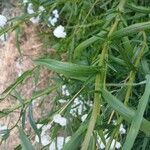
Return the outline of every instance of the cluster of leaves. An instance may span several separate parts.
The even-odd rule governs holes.
[[[46,26],[46,19],[41,22],[39,26],[43,27],[40,34],[42,41],[46,47],[54,48],[57,52],[58,56],[52,60],[48,55],[35,61],[36,66],[44,67],[57,73],[57,78],[55,78],[55,84],[48,87],[41,91],[36,91],[30,99],[22,101],[15,93],[17,86],[23,82],[26,78],[37,75],[36,73],[39,67],[26,72],[2,93],[0,99],[3,100],[9,95],[13,95],[16,99],[20,100],[20,104],[13,108],[6,110],[0,112],[0,118],[5,117],[17,109],[21,109],[20,117],[15,127],[20,126],[19,129],[23,149],[34,149],[29,142],[30,136],[27,136],[23,130],[24,128],[25,113],[29,108],[29,119],[32,127],[36,134],[40,136],[39,131],[36,126],[37,123],[47,124],[52,121],[53,114],[62,114],[67,118],[69,122],[63,131],[61,126],[52,126],[50,134],[54,140],[61,131],[64,135],[71,136],[71,140],[64,145],[64,150],[74,149],[91,150],[99,149],[99,145],[96,137],[99,136],[105,145],[105,149],[109,149],[114,138],[122,144],[122,150],[139,149],[148,150],[150,143],[149,137],[150,135],[150,106],[149,102],[150,90],[150,63],[149,59],[150,55],[149,49],[150,43],[149,33],[150,29],[150,8],[148,0],[136,1],[129,2],[126,0],[117,1],[117,0],[110,1],[102,0],[77,0],[73,1],[67,0],[30,0],[36,6],[44,6],[50,13],[53,9],[57,8],[60,12],[61,17],[60,22],[65,28],[67,32],[67,37],[63,39],[55,39],[51,33],[50,28]],[[54,98],[54,106],[44,119],[34,120],[31,109],[35,109],[31,105],[32,101],[40,97],[49,95],[53,91],[59,92]],[[77,96],[82,96],[82,102],[92,101],[93,107],[87,106],[86,110],[82,112],[83,116],[86,112],[89,115],[83,124],[80,119],[81,115],[75,117],[70,114],[71,105]],[[1,35],[9,30],[15,29],[28,20],[32,15],[23,14],[22,16],[12,19],[12,24],[4,30],[0,31]],[[122,122],[126,127],[127,135],[120,135],[119,131],[119,127]],[[65,95],[60,94],[62,85],[66,85],[70,95]],[[66,53],[67,57],[67,62],[62,62],[59,57],[62,53]],[[63,105],[59,105],[58,100],[62,98],[68,101]],[[106,142],[104,131],[107,131],[109,137],[109,142]],[[116,120],[117,125],[112,124],[112,120]],[[45,19],[47,17],[45,13]]]

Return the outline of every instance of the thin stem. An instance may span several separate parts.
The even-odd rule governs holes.
[[[56,89],[57,89],[58,86],[51,86],[51,87],[40,93],[30,99],[26,100],[23,104],[16,105],[16,106],[10,109],[5,112],[4,111],[4,115],[0,116],[0,118],[4,118],[2,117],[6,116],[11,113],[20,108],[24,105],[26,105],[32,102],[33,100],[45,95],[46,95]]]
[[[125,11],[124,10],[124,5],[125,5],[127,0],[121,0],[118,6],[118,10],[121,12]]]
[[[132,91],[132,85],[135,79],[136,71],[138,70],[134,71],[131,71],[129,75],[129,80],[127,84],[129,85],[126,93],[124,104],[127,105]],[[135,64],[134,65],[136,68],[137,69],[140,63],[140,61],[144,53],[144,51],[146,46],[145,42],[146,43],[147,38],[145,32],[143,32],[144,43],[138,56],[136,60],[135,59]],[[120,116],[117,122],[117,123],[120,127],[121,122],[122,124],[123,118],[121,117]],[[113,132],[118,132],[116,130]],[[115,134],[118,135],[118,133]]]
[[[82,145],[82,149],[80,150],[87,150],[89,145],[89,143],[93,130],[94,129],[98,114],[99,114],[100,110],[100,103],[101,95],[97,92],[95,92],[94,97],[94,102],[92,114],[90,120],[90,121],[86,135],[84,141]],[[99,86],[100,82],[100,74],[97,74],[95,82],[95,91],[99,90],[100,84]]]
[[[87,150],[89,145],[90,140],[95,126],[97,118],[100,112],[101,95],[98,91],[103,89],[104,87],[105,89],[106,75],[106,69],[107,71],[106,61],[105,61],[108,57],[108,44],[106,41],[103,46],[103,47],[99,60],[99,65],[102,69],[103,67],[102,71],[101,71],[96,75],[95,86],[95,91],[96,91],[94,95],[94,102],[93,109],[89,123],[86,135],[85,136],[84,141],[83,141],[81,150]],[[111,28],[109,33],[108,34],[108,38],[113,33],[117,26],[119,22],[118,16],[115,18],[117,18]]]
[[[132,85],[135,79],[135,76],[137,71],[131,71],[129,75],[129,80],[127,84],[129,85],[127,90],[124,103],[127,105],[128,101],[129,101],[130,95],[132,91]],[[145,42],[146,44],[146,38],[147,40],[145,33],[146,32],[143,32],[144,42],[144,43],[140,52],[135,62],[135,65],[133,65],[137,68],[139,65],[141,59],[144,53],[144,51],[146,46]]]
[[[119,87],[132,85],[130,86],[136,86],[146,84],[146,83],[145,79],[144,81],[142,81],[138,83],[131,83],[133,84],[125,83],[106,83],[106,86],[113,87],[111,86]]]

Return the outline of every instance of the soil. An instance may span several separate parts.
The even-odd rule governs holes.
[[[2,93],[10,84],[14,82],[16,78],[20,76],[24,71],[31,69],[34,67],[33,60],[41,56],[45,52],[49,53],[52,49],[44,49],[42,44],[39,39],[36,33],[39,31],[37,31],[37,27],[30,24],[25,24],[21,27],[23,32],[21,35],[19,40],[21,52],[21,56],[16,46],[16,43],[15,32],[11,33],[10,32],[6,41],[0,43],[0,74],[1,72],[0,79],[0,93]],[[40,81],[37,85],[36,87],[31,78],[28,79],[23,85],[20,90],[21,94],[24,98],[29,98],[32,94],[32,92],[36,89],[42,89],[50,83],[47,83],[47,78],[51,77],[53,74],[47,70],[43,69],[40,74]],[[0,150],[13,150],[20,142],[18,135],[18,129],[16,128],[10,133],[10,137],[0,145]],[[17,121],[19,117],[20,111],[20,110],[15,111],[15,112],[4,118],[0,119],[0,125],[5,125],[9,128],[11,128]],[[47,100],[41,107],[40,102],[37,101],[34,106],[36,111],[34,111],[34,116],[36,120],[42,115],[46,113],[45,109],[46,110],[49,110],[51,107],[50,100]],[[10,108],[19,103],[15,101],[10,97],[0,102],[1,108],[0,106],[0,111],[4,109]],[[5,8],[2,13],[10,17],[10,11],[12,8],[11,9]],[[21,11],[16,8],[12,10],[14,11],[11,11],[11,15],[14,16],[20,12]],[[26,132],[28,133],[32,131],[27,119],[26,124]]]

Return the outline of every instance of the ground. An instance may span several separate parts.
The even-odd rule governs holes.
[[[21,56],[16,47],[16,45],[15,32],[11,33],[9,33],[8,37],[5,42],[1,42],[0,45],[0,74],[1,72],[0,79],[0,93],[2,93],[5,89],[7,87],[12,83],[14,82],[16,78],[20,76],[24,71],[31,69],[34,67],[33,60],[39,57],[45,52],[50,53],[52,49],[44,49],[44,48],[37,35],[38,30],[36,26],[34,26],[29,23],[30,24],[25,24],[21,27],[23,32],[19,40],[20,45],[22,53]],[[20,91],[23,97],[27,98],[31,96],[33,90],[38,89],[36,88],[41,89],[46,86],[47,82],[46,79],[52,75],[52,73],[43,69],[42,73],[40,75],[41,80],[40,81],[37,85],[37,86],[34,85],[31,79],[28,79],[24,85],[22,86]],[[7,141],[3,143],[0,147],[0,150],[13,150],[20,141],[18,137],[18,130],[14,129]],[[8,117],[0,119],[0,124],[8,126],[8,128],[12,127],[17,121],[17,119],[19,116],[20,110],[17,110],[17,111],[9,115]],[[38,102],[35,104],[36,110],[34,113],[35,120],[36,119],[42,114],[45,113],[45,108],[46,106],[47,110],[51,107],[49,101],[47,101],[41,108],[41,106]],[[1,105],[0,110],[13,107],[17,102],[11,99],[12,98],[8,98],[1,102]],[[26,123],[26,131],[29,132],[31,131],[31,127],[28,124],[28,120]],[[9,12],[7,8],[3,9],[3,13],[7,14],[9,18]],[[16,15],[19,11],[15,9],[13,9],[13,13],[10,15]]]

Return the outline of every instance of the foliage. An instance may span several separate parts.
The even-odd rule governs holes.
[[[150,89],[149,91],[150,83],[150,54],[149,50],[150,42],[150,15],[150,4],[148,0],[136,1],[118,0],[76,0],[72,1],[68,0],[29,0],[28,2],[20,5],[27,10],[29,3],[32,3],[35,13],[30,14],[26,11],[21,15],[10,20],[11,24],[0,30],[0,34],[17,29],[24,23],[30,22],[33,17],[40,17],[38,24],[40,31],[38,35],[46,48],[54,48],[56,51],[56,56],[43,55],[39,59],[34,61],[36,67],[32,70],[26,72],[20,77],[0,95],[0,99],[3,100],[9,96],[13,96],[19,99],[16,94],[19,85],[25,82],[26,78],[31,77],[34,81],[34,76],[39,76],[36,72],[37,69],[44,67],[55,72],[54,85],[53,84],[40,91],[34,91],[33,96],[29,99],[22,101],[14,107],[0,112],[0,118],[4,117],[18,109],[21,109],[20,117],[16,125],[10,131],[19,126],[19,130],[22,148],[27,149],[34,149],[31,145],[33,136],[38,135],[39,141],[43,149],[49,149],[56,144],[60,134],[65,137],[71,137],[70,141],[63,140],[63,150],[67,150],[71,149],[92,150],[105,148],[107,150],[115,148],[124,150],[137,149],[147,150],[150,149],[150,106],[149,102]],[[38,120],[34,120],[32,101],[42,97],[42,101],[53,91],[57,91],[53,99],[53,107],[46,116],[42,117]],[[29,119],[35,135],[26,135],[24,128],[25,111],[29,111]],[[53,32],[59,24],[65,27],[66,37],[65,33],[61,39],[54,36]],[[56,8],[59,12],[59,18],[54,26],[47,20]],[[47,144],[43,146],[42,139],[45,133],[44,128],[51,129],[47,136],[52,140]],[[56,114],[60,114],[63,121],[67,120],[66,126],[62,126],[53,120]],[[64,63],[61,59],[62,53],[68,55]],[[42,6],[46,9],[40,13],[39,6]],[[121,133],[121,125],[124,125],[123,133]],[[38,124],[42,124],[42,127],[38,128]],[[85,119],[82,118],[86,115]]]

